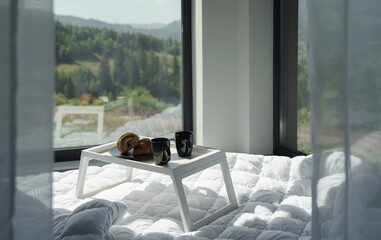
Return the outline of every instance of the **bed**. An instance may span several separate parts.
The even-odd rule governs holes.
[[[99,239],[113,240],[132,239],[187,239],[192,240],[221,239],[255,239],[262,240],[285,239],[306,240],[311,238],[311,184],[313,164],[312,156],[300,156],[292,158],[277,156],[268,156],[234,153],[226,153],[230,171],[239,205],[237,209],[207,225],[188,233],[184,232],[174,190],[171,179],[164,175],[135,169],[132,180],[109,188],[89,198],[83,199],[75,199],[75,187],[79,170],[53,173],[53,205],[55,216],[66,216],[87,208],[86,204],[94,205],[94,201],[106,201],[114,206],[108,208],[112,212],[111,216]],[[183,181],[189,205],[192,220],[196,221],[219,209],[227,204],[227,194],[223,182],[222,175],[218,165],[186,178]],[[114,182],[125,177],[126,168],[116,165],[110,164],[101,167],[89,166],[86,183],[89,191],[105,184],[112,186]],[[334,185],[331,180],[322,181],[318,187],[322,189],[340,187],[340,159],[344,154],[335,151],[328,156],[322,167],[328,178],[337,179]],[[327,191],[326,195],[320,193],[318,202],[331,207],[331,210],[335,208],[336,191]],[[56,239],[82,239],[77,237],[85,232],[65,234],[66,238],[62,237],[62,232],[63,224]],[[335,222],[335,216],[330,216],[330,223]],[[381,179],[379,173],[374,173],[377,179]]]

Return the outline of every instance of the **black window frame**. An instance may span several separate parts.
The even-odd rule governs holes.
[[[274,61],[273,68],[273,151],[275,155],[279,155],[292,157],[306,154],[297,150],[297,90],[298,44],[298,0],[274,0],[274,10],[273,35],[274,53],[273,57]]]
[[[193,131],[193,117],[192,76],[192,23],[191,1],[185,0],[181,0],[181,23],[182,45],[182,112],[183,128],[184,130]],[[82,146],[63,148],[55,148],[54,151],[55,162],[75,161],[80,159],[81,151],[96,145],[90,145],[86,146]]]

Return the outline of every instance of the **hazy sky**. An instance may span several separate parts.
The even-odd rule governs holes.
[[[181,18],[181,0],[54,0],[54,13],[57,14],[75,16],[88,19],[91,18],[111,23],[168,23]]]

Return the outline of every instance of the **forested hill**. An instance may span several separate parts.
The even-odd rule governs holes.
[[[55,15],[55,20],[65,25],[69,25],[79,27],[88,27],[102,29],[106,29],[113,30],[119,33],[140,33],[145,35],[149,35],[157,38],[164,39],[171,39],[175,41],[180,41],[181,35],[181,21],[174,21],[166,25],[164,24],[113,24],[93,19],[85,19],[77,17],[71,16],[59,15]]]
[[[57,20],[55,24],[56,30],[56,87],[55,92],[68,99],[74,99],[84,93],[88,93],[94,96],[106,95],[113,99],[136,87],[144,87],[153,97],[163,99],[170,97],[180,99],[180,44],[176,41],[159,39],[139,33],[119,33],[113,30],[88,27],[79,27],[68,25],[64,25]]]

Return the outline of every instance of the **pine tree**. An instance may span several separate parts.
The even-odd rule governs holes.
[[[64,93],[64,88],[66,84],[66,74],[64,72],[55,70],[55,92],[56,94],[60,93]]]
[[[173,56],[173,72],[171,76],[171,87],[173,92],[173,96],[177,98],[180,98],[180,67],[177,60],[178,56],[176,52],[176,50]]]
[[[147,86],[148,80],[148,67],[149,69],[148,58],[146,52],[142,47],[138,52],[138,63],[140,67],[141,71],[140,82],[140,84],[138,85]]]
[[[129,75],[127,69],[125,65],[125,54],[121,47],[116,50],[115,57],[115,61],[113,73],[115,84],[121,86],[128,86],[129,84]]]
[[[68,77],[64,88],[64,94],[67,99],[71,99],[75,97],[74,94],[74,87],[73,82],[71,77]]]
[[[170,76],[167,69],[167,53],[165,52],[161,55],[160,60],[158,77],[158,79],[156,83],[153,88],[154,90],[154,96],[157,97],[167,97],[171,94],[168,93],[170,89],[169,87],[170,77]]]
[[[158,96],[158,87],[157,89],[160,79],[160,61],[158,56],[154,56],[151,61],[152,62],[151,66],[150,83],[149,87],[153,96],[156,97]]]
[[[133,88],[141,85],[140,76],[140,72],[137,64],[135,58],[133,58],[131,64],[130,76],[131,82],[131,87]]]
[[[99,70],[98,75],[98,76],[100,80],[100,90],[101,94],[108,95],[108,93],[113,91],[114,89],[114,84],[111,77],[109,62],[107,58],[107,57],[104,56],[101,61]]]

